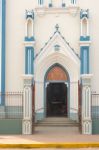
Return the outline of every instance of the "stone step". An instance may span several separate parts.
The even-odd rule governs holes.
[[[42,121],[39,121],[35,124],[38,126],[56,126],[60,127],[58,126],[63,127],[64,125],[64,127],[68,126],[69,127],[78,127],[79,125],[80,124],[75,121],[71,120],[67,118],[56,118],[52,117],[54,118],[47,118]]]
[[[79,125],[68,125],[70,124],[66,125],[67,124],[63,125],[64,124],[60,125],[52,124],[54,125],[50,124],[52,125],[47,124],[49,125],[43,124],[38,124],[40,125],[36,124],[36,126],[37,126],[41,127],[39,126],[46,127],[79,127]]]

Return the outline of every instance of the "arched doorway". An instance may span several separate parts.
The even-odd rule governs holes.
[[[54,116],[58,117],[59,115],[59,117],[64,116],[68,116],[68,101],[69,85],[69,77],[68,73],[64,70],[64,68],[59,65],[55,65],[51,67],[48,71],[46,75],[46,116],[49,117],[56,117]]]

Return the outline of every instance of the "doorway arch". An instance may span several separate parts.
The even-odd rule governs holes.
[[[46,117],[53,116],[51,117],[58,116],[69,116],[69,99],[70,85],[70,81],[68,72],[64,69],[64,67],[59,64],[55,64],[51,66],[48,70],[45,76],[45,100],[46,98],[45,103],[45,109],[46,107],[45,113]]]

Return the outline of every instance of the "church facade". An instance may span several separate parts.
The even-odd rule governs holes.
[[[35,114],[35,122],[45,119],[47,117],[66,117],[72,120],[79,122],[79,113],[82,112],[81,114],[82,134],[92,134],[94,127],[97,134],[97,126],[98,122],[93,122],[92,117],[92,110],[94,115],[98,109],[99,105],[98,99],[99,89],[98,79],[99,75],[98,62],[99,54],[98,50],[99,46],[98,41],[98,26],[99,20],[97,16],[99,12],[97,2],[93,1],[83,0],[84,1],[78,0],[21,0],[20,2],[17,0],[2,0],[2,30],[1,53],[1,88],[0,111],[2,115],[0,122],[3,126],[4,122],[2,120],[3,116],[5,119],[6,111],[5,107],[11,110],[13,105],[15,112],[17,111],[19,106],[23,107],[22,130],[23,134],[32,134],[32,128],[33,114]],[[17,96],[16,100],[10,101],[7,97],[6,93],[10,93],[10,92],[14,93],[14,96],[21,92],[23,101],[22,104],[18,105],[18,100],[20,104],[20,96]],[[92,103],[92,98],[94,102]]]

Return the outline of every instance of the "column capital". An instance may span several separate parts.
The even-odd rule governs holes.
[[[23,74],[22,76],[24,84],[25,85],[29,85],[29,86],[33,84],[34,75],[28,74],[27,75]]]
[[[92,77],[93,77],[93,74],[83,74],[79,77],[81,77],[81,82],[83,86],[90,86]]]

